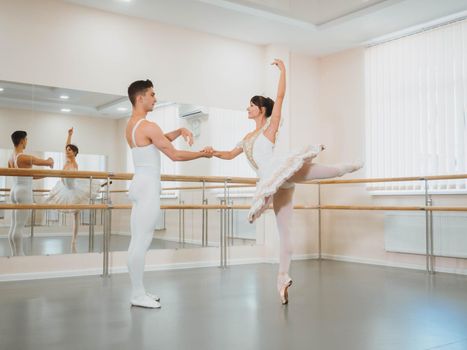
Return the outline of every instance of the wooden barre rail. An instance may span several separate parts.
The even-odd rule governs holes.
[[[32,169],[0,168],[0,176],[22,176],[31,177],[35,176],[42,177],[79,178],[86,179],[92,178],[97,179],[126,180],[130,180],[134,177],[132,173],[95,172],[89,171],[72,171],[54,170]],[[231,177],[209,176],[196,176],[174,175],[167,175],[161,174],[161,181],[196,182],[225,183],[223,182],[242,184],[256,184],[258,178]]]
[[[132,204],[119,204],[115,205],[99,204],[84,204],[68,205],[46,204],[38,203],[40,204],[0,204],[0,209],[48,209],[69,210],[102,209],[132,209]],[[183,204],[177,205],[161,205],[160,209],[249,209],[250,205],[205,205]],[[318,206],[299,205],[295,205],[293,209],[318,209]]]
[[[456,174],[454,175],[440,175],[428,176],[406,177],[384,178],[375,178],[359,179],[337,180],[316,180],[304,182],[304,183],[309,184],[322,184],[320,185],[329,184],[341,184],[364,183],[369,183],[392,182],[419,181],[423,181],[427,180],[431,181],[442,180],[446,180],[467,179],[467,174]]]
[[[92,179],[105,179],[109,178],[115,180],[131,180],[134,174],[130,173],[97,172],[85,171],[71,171],[55,170],[33,169],[0,168],[0,176],[29,176],[75,178]],[[456,174],[454,175],[445,175],[425,176],[405,177],[383,178],[352,179],[344,180],[316,180],[304,182],[302,184],[340,184],[363,183],[395,182],[416,181],[426,181],[467,179],[467,174]],[[208,176],[163,175],[161,177],[161,181],[198,182],[223,183],[249,184],[254,185],[259,180],[256,178],[232,177]]]
[[[315,205],[304,205],[300,204],[294,206],[294,209],[303,210],[314,210],[318,209],[325,210],[348,210],[371,211],[377,210],[388,211],[447,211],[460,212],[467,211],[467,207],[430,206],[372,206],[350,205],[323,205],[319,206]],[[108,204],[81,204],[69,205],[43,204],[0,204],[0,209],[47,209],[70,210],[101,209],[131,209],[133,205],[129,204],[106,205]],[[250,209],[250,205],[219,205],[215,204],[207,205],[183,204],[176,205],[161,205],[161,209],[240,209]]]
[[[52,191],[49,189],[33,189],[33,192],[46,193]],[[0,188],[0,192],[9,192],[12,190],[9,188]]]
[[[169,187],[163,188],[160,190],[200,190],[204,188],[201,186],[185,186],[183,187]],[[243,185],[229,185],[225,187],[227,188],[245,188],[256,187],[256,185],[250,184],[247,184]],[[34,192],[46,193],[52,191],[49,189],[33,189],[33,193]],[[109,192],[112,193],[124,193],[128,192],[128,189],[122,189],[120,190],[110,190]],[[226,186],[205,186],[204,189],[222,189]],[[9,192],[12,190],[9,188],[0,188],[0,192]],[[101,190],[98,192],[104,193],[108,192],[106,191],[106,190]]]
[[[245,188],[256,187],[256,184],[246,184],[244,185],[237,185],[217,186],[205,186],[204,189],[223,189],[224,187],[229,188]],[[202,190],[204,186],[184,186],[180,187],[167,187],[161,189],[163,190]]]

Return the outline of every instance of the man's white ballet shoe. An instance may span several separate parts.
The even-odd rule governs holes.
[[[148,292],[146,292],[146,295],[150,298],[158,302],[160,301],[160,297],[154,294],[152,294]]]
[[[130,302],[131,306],[147,308],[161,308],[161,304],[157,301],[150,297],[146,295],[142,295],[144,296],[136,297],[132,298]]]

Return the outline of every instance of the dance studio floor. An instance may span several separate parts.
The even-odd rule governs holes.
[[[251,349],[306,349],[407,350],[430,349],[452,350],[467,349],[467,277],[439,273],[430,277],[422,271],[389,268],[339,262],[308,260],[293,263],[292,274],[294,282],[290,292],[289,306],[281,306],[275,290],[275,273],[278,265],[266,264],[234,266],[224,270],[215,267],[209,268],[150,272],[146,274],[147,288],[161,296],[162,310],[131,308],[128,303],[130,290],[128,276],[124,274],[113,275],[108,281],[96,276],[86,277],[0,283],[0,348],[12,350],[97,349],[200,349],[204,350]]]

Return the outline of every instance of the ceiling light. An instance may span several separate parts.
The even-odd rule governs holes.
[[[69,99],[69,96],[67,95],[62,95],[61,94],[60,99],[67,100]]]
[[[61,112],[68,112],[66,113],[71,112],[71,109],[67,108],[63,108],[62,107]]]
[[[4,90],[5,89],[0,87],[0,92],[3,92]]]
[[[127,108],[125,107],[118,107],[117,110],[123,112],[123,111],[127,111]]]

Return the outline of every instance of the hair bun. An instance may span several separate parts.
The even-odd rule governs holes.
[[[266,116],[269,117],[271,116],[274,104],[274,100],[268,97],[265,98]]]

